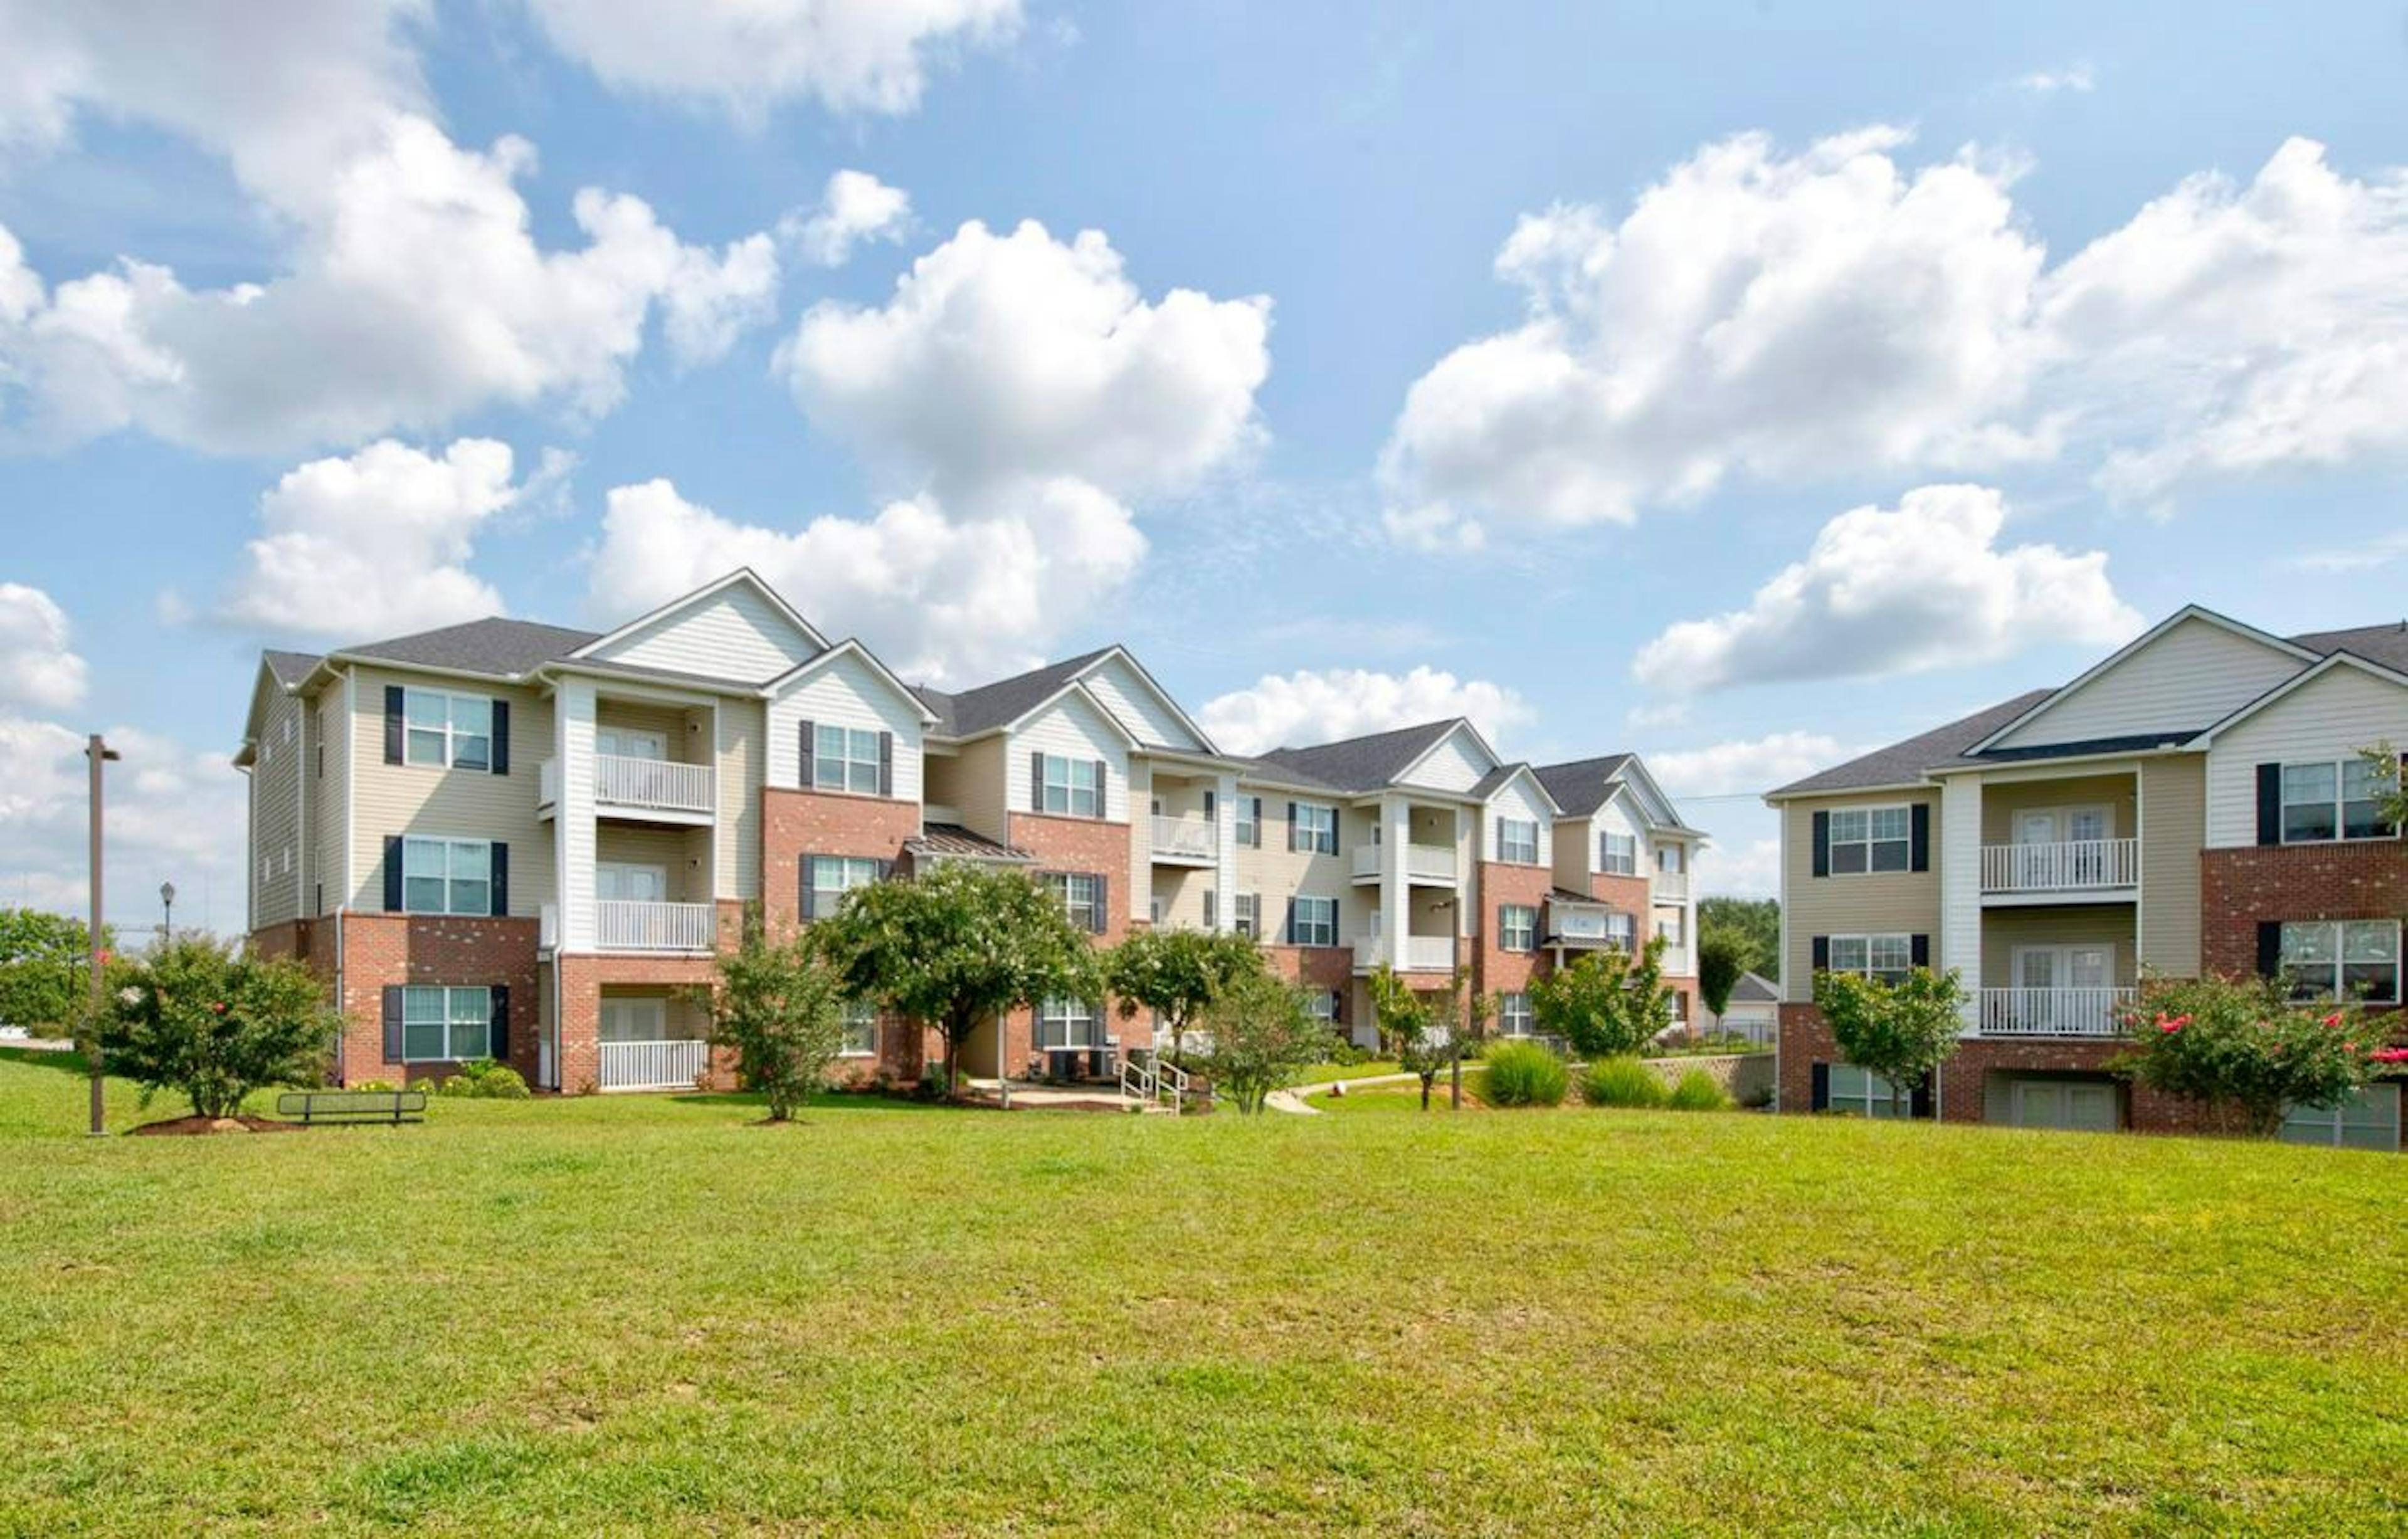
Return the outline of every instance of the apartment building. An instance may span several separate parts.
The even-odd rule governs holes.
[[[336,1072],[345,1083],[402,1079],[489,1055],[559,1091],[679,1088],[724,1072],[695,999],[753,904],[777,933],[829,913],[851,888],[956,860],[1012,866],[1047,884],[1102,945],[1142,926],[1187,926],[1253,934],[1337,1028],[1373,1040],[1364,979],[1381,962],[1434,990],[1464,963],[1480,991],[1504,996],[1503,1029],[1528,1032],[1527,977],[1580,950],[1660,933],[1691,1007],[1694,916],[1685,876],[1700,839],[1628,755],[1540,768],[1506,761],[1461,720],[1249,758],[1224,753],[1127,650],[1114,646],[957,693],[908,685],[857,640],[829,640],[750,571],[739,571],[606,634],[494,618],[321,654],[265,653],[236,762],[250,777],[251,933],[263,949],[303,957],[328,978],[345,1019]],[[1154,1033],[1100,1001],[1064,1000],[987,1025],[964,1053],[976,1073],[1103,1072]],[[942,1049],[931,1033],[864,1008],[850,1024],[848,1072],[911,1078]]]
[[[2184,608],[2064,686],[2029,692],[1784,787],[1767,797],[1782,818],[1783,988],[1778,1107],[2086,1129],[2177,1130],[2196,1126],[2200,1107],[2122,1083],[2105,1065],[2123,1048],[2121,1019],[2143,976],[2280,976],[2301,998],[2353,993],[2384,1009],[2401,1003],[2401,917],[2408,912],[2408,845],[2377,817],[2361,748],[2408,741],[2408,623],[2280,637],[2196,606]],[[1955,970],[1970,990],[1962,1045],[1932,1086],[1893,1087],[1843,1062],[1813,1003],[1812,976],[1822,970],[1895,975],[1917,964]],[[2284,1136],[2303,1142],[2398,1148],[2402,1087],[2386,1081],[2339,1111],[2295,1113]]]

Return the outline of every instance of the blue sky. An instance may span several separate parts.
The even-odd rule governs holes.
[[[103,726],[127,742],[113,877],[128,919],[169,876],[222,928],[240,924],[239,780],[226,767],[261,645],[321,648],[487,611],[594,622],[741,558],[913,676],[961,683],[1111,639],[1127,642],[1232,745],[1249,748],[1468,709],[1517,757],[1645,750],[1718,844],[1708,888],[1764,890],[1771,826],[1753,791],[2078,669],[2140,624],[2194,599],[2280,631],[2399,616],[2398,477],[2408,420],[2408,205],[2397,165],[2408,33],[2394,7],[2018,6],[1082,5],[1036,0],[782,0],[750,35],[699,7],[674,28],[631,0],[223,0],[185,7],[171,36],[112,3],[0,7],[0,899],[72,904],[81,885],[77,734]]]

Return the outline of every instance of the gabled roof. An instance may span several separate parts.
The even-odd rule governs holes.
[[[1385,787],[1424,757],[1459,725],[1469,725],[1458,717],[1306,748],[1280,748],[1259,757],[1262,762],[1274,768],[1297,770],[1334,788],[1353,791],[1367,791]]]
[[[894,692],[919,711],[924,723],[934,723],[938,718],[920,696],[891,671],[858,637],[846,637],[785,674],[761,686],[762,695],[775,697],[848,655],[859,658]]]
[[[321,655],[266,648],[262,654],[264,663],[280,686],[288,690],[294,689],[308,677],[322,660]]]
[[[1536,774],[1567,817],[1582,817],[1595,813],[1609,799],[1622,768],[1633,757],[1627,753],[1617,753],[1536,768]]]
[[[2294,644],[2323,655],[2344,652],[2402,673],[2408,673],[2408,620],[2381,625],[2300,634],[2289,638]]]
[[[1728,997],[1728,1003],[1777,1004],[1781,998],[1779,987],[1753,971],[1746,971],[1733,987]]]
[[[750,567],[738,567],[708,584],[672,599],[639,617],[603,634],[590,637],[573,655],[581,656],[599,651],[636,635],[679,611],[711,597],[732,586],[748,586],[765,599],[781,618],[796,627],[815,648],[825,649],[828,640]]]
[[[1920,781],[1928,767],[1956,758],[2055,692],[2046,689],[2031,691],[1927,732],[1807,777],[1767,793],[1769,800],[1799,795],[1911,785]]]
[[[2393,685],[2408,689],[2408,673],[2358,656],[2349,651],[2336,651],[2250,701],[2197,736],[2201,746],[2317,678],[2340,669],[2350,669]]]
[[[1491,800],[1514,779],[1526,777],[1551,812],[1557,816],[1562,816],[1562,808],[1530,764],[1524,761],[1500,765],[1476,783],[1468,794],[1484,802]]]
[[[2000,724],[1964,750],[1969,755],[1984,752],[2004,737],[2075,695],[2184,623],[2204,622],[2267,648],[2288,653],[2303,663],[2317,655],[2305,647],[2264,632],[2195,604],[2186,605],[2122,647],[2059,689],[2042,692],[2042,698],[2020,715]]]
[[[1347,789],[1296,766],[1261,757],[1233,756],[1228,761],[1237,766],[1240,783],[1276,786],[1320,792],[1340,792]]]
[[[941,735],[961,738],[979,736],[1011,725],[1058,694],[1086,668],[1113,650],[1108,647],[968,690],[951,693],[922,686],[913,690],[936,717]]]
[[[529,621],[495,617],[457,624],[380,642],[339,649],[340,656],[503,677],[519,677],[545,663],[566,659],[597,639],[593,633]]]

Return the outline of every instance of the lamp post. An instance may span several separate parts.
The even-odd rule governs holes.
[[[163,905],[163,918],[162,935],[163,943],[172,938],[172,905],[176,896],[176,889],[171,880],[162,882],[159,891]]]
[[[103,774],[105,763],[122,757],[108,747],[99,733],[88,736],[89,786],[90,1010],[86,1024],[85,1050],[89,1076],[90,1135],[105,1134],[105,1093],[99,1028],[105,1000],[103,904]]]

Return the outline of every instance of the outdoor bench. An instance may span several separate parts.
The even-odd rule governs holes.
[[[305,1125],[423,1122],[428,1098],[423,1090],[341,1090],[337,1091],[291,1091],[280,1094],[276,1106],[280,1117],[298,1118]]]

